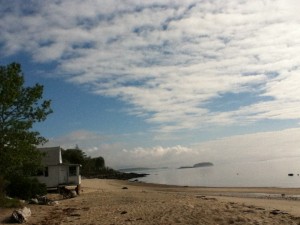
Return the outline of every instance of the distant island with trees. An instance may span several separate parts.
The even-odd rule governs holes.
[[[205,167],[209,167],[214,166],[213,163],[209,162],[203,162],[195,164],[192,166],[182,166],[177,169],[185,169],[194,168]]]

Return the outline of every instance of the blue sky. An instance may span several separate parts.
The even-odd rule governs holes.
[[[300,18],[299,14],[300,4],[297,0],[266,0],[242,1],[238,0],[218,1],[209,0],[153,1],[122,1],[86,0],[34,1],[0,0],[0,64],[5,65],[14,61],[21,62],[27,86],[37,82],[44,85],[44,97],[52,100],[53,114],[44,122],[33,127],[50,140],[48,145],[59,145],[66,149],[78,145],[91,156],[104,156],[109,166],[116,167],[139,166],[174,166],[206,160],[221,163],[236,161],[270,160],[282,157],[298,157],[300,108],[300,55]]]

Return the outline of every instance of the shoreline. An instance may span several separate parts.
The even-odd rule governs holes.
[[[176,185],[170,184],[164,184],[154,183],[139,181],[127,181],[134,186],[138,186],[163,188],[172,189],[172,188],[179,189],[191,189],[189,190],[197,189],[210,192],[223,192],[244,193],[257,193],[276,194],[282,194],[297,195],[300,197],[300,186],[299,188],[293,187],[225,187],[227,186],[221,187],[199,186]]]
[[[82,191],[80,196],[69,199],[63,199],[57,195],[58,205],[51,206],[43,205],[26,205],[32,210],[32,215],[27,223],[32,225],[61,224],[102,224],[106,225],[129,224],[165,224],[206,224],[210,225],[243,224],[275,224],[273,225],[291,224],[300,225],[300,200],[287,198],[291,195],[296,195],[300,194],[300,189],[296,188],[240,188],[192,187],[135,182],[120,180],[96,179],[82,179]],[[266,198],[261,196],[249,197],[249,193],[286,194],[279,199],[272,196]],[[0,218],[2,223],[4,217],[10,215],[12,209],[1,210]]]
[[[136,179],[128,179],[128,181],[132,181],[146,184],[161,185],[170,186],[181,187],[200,188],[220,188],[225,189],[229,188],[234,189],[298,189],[300,188],[300,184],[298,187],[298,185],[284,186],[286,185],[280,186],[273,185],[267,186],[259,186],[261,185],[256,186],[252,186],[240,185],[242,186],[235,185],[231,185],[225,186],[227,185],[222,186],[216,185],[208,185],[190,184],[175,184],[169,183],[171,184],[165,183],[155,183],[155,181],[140,180],[138,176]],[[148,174],[144,177],[146,177],[152,174]]]
[[[293,216],[300,217],[300,188],[290,188],[268,187],[216,187],[194,186],[186,186],[150,183],[142,182],[138,182],[119,180],[106,180],[107,182],[111,182],[115,185],[134,188],[138,190],[145,191],[150,191],[156,193],[177,193],[185,195],[192,195],[200,197],[203,196],[211,197],[227,202],[235,202],[245,204],[252,204],[271,209],[276,209],[281,210],[287,213],[291,213]],[[261,194],[264,193],[263,197]]]

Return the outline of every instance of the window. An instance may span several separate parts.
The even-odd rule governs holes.
[[[48,167],[45,167],[44,172],[44,176],[47,177],[49,176],[48,171]]]
[[[35,175],[38,176],[44,176],[44,171],[41,169],[39,169],[37,170]]]
[[[76,170],[76,166],[69,166],[69,176],[76,176],[77,175]]]

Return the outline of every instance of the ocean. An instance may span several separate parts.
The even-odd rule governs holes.
[[[174,168],[152,169],[133,171],[140,173],[146,173],[150,175],[143,178],[139,178],[138,180],[143,182],[150,183],[164,184],[186,186],[196,186],[219,187],[279,187],[300,188],[300,158],[292,158],[290,159],[282,159],[265,161],[241,163],[219,164],[214,164],[214,166],[206,167],[182,169]],[[293,174],[293,176],[289,176],[289,174]]]

